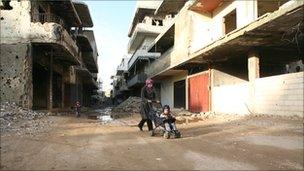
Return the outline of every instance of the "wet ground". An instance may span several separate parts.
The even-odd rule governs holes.
[[[62,170],[107,170],[111,169],[122,170],[157,170],[161,169],[186,170],[200,170],[204,169],[213,170],[255,170],[259,169],[274,170],[303,170],[303,120],[295,120],[280,118],[261,117],[229,118],[214,118],[190,124],[179,124],[178,127],[182,133],[183,137],[179,139],[165,139],[159,136],[151,137],[147,131],[140,132],[136,126],[140,119],[138,115],[114,120],[104,111],[98,111],[103,114],[97,121],[84,118],[75,118],[71,116],[51,116],[47,118],[54,122],[54,128],[47,132],[42,133],[34,137],[21,137],[13,135],[1,135],[1,170],[15,169]]]

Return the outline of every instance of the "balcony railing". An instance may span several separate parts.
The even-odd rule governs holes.
[[[39,22],[42,24],[47,23],[55,23],[64,29],[59,29],[57,33],[59,33],[60,34],[55,34],[57,42],[66,47],[71,54],[79,60],[80,51],[79,50],[76,43],[74,36],[66,29],[66,25],[64,20],[60,17],[54,14],[50,13],[35,13],[37,14],[33,14],[32,23]],[[56,29],[60,28],[56,26],[55,29]],[[40,33],[43,34],[43,32]]]
[[[171,54],[173,50],[173,47],[172,47],[164,53],[157,59],[153,62],[151,64],[146,70],[148,78],[149,77],[151,77],[161,72],[170,67],[171,61]]]
[[[128,62],[128,68],[129,70],[137,59],[142,57],[145,58],[153,58],[155,59],[159,57],[160,55],[160,53],[151,53],[141,50],[137,50],[133,55],[131,58]]]
[[[147,77],[148,76],[144,73],[141,73],[136,75],[128,81],[127,84],[128,87],[131,87],[137,84],[144,83]]]

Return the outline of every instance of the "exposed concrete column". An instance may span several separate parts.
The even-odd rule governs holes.
[[[62,95],[61,100],[62,98],[61,103],[62,101],[61,107],[64,108],[65,106],[65,86],[64,75],[62,75],[62,80],[61,84],[62,82],[61,86],[61,90],[62,92],[61,97]]]
[[[250,82],[254,82],[256,78],[259,78],[260,76],[259,59],[259,54],[255,51],[253,51],[248,54],[248,78]]]
[[[259,59],[260,57],[257,51],[250,51],[248,55],[248,72],[249,86],[249,90],[250,108],[251,112],[254,113],[256,112],[255,101],[255,80],[258,78],[260,78],[260,72]]]
[[[78,75],[79,75],[76,70],[75,74],[75,78],[76,82],[75,85],[76,89],[75,87],[76,91],[75,94],[76,92],[76,99],[75,100],[80,102],[79,95],[79,79]]]
[[[48,89],[49,87],[48,94],[48,110],[52,110],[53,106],[53,49],[51,49],[51,51],[49,59],[49,80],[48,82],[49,84]]]

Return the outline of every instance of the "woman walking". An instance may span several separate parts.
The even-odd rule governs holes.
[[[149,131],[153,130],[153,126],[149,116],[150,108],[150,103],[155,100],[156,100],[156,92],[154,86],[153,86],[154,84],[152,79],[147,79],[144,86],[141,91],[141,97],[142,99],[140,108],[140,112],[142,119],[139,123],[138,126],[141,131],[142,131],[143,126],[147,121],[148,129]]]

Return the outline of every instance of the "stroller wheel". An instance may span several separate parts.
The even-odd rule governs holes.
[[[161,130],[161,135],[162,137],[165,133],[165,130]]]
[[[170,133],[166,131],[163,136],[164,138],[169,139],[170,137]]]
[[[176,131],[174,135],[174,138],[180,138],[181,137],[181,133],[178,131]]]
[[[151,132],[151,136],[155,136],[155,133],[153,129]]]

